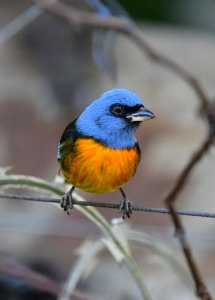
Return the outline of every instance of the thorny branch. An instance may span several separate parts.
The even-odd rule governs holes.
[[[43,8],[68,22],[75,27],[79,28],[84,26],[94,28],[111,29],[126,35],[137,44],[144,53],[153,61],[164,66],[184,79],[193,89],[199,98],[200,104],[200,110],[206,119],[209,126],[210,133],[199,149],[191,158],[187,165],[181,173],[178,178],[175,185],[169,195],[164,199],[171,211],[174,224],[177,231],[181,233],[178,236],[194,280],[196,285],[197,295],[203,300],[211,300],[212,298],[207,290],[196,264],[193,258],[191,249],[185,239],[184,229],[179,216],[176,213],[174,203],[176,200],[179,193],[184,187],[186,181],[194,167],[209,150],[214,141],[215,127],[215,111],[214,107],[210,102],[209,98],[203,89],[199,81],[185,69],[175,62],[154,50],[143,37],[142,33],[135,24],[128,20],[123,18],[113,17],[105,17],[105,18],[93,13],[77,10],[71,7],[61,3],[50,4],[46,1],[40,0],[30,0]]]

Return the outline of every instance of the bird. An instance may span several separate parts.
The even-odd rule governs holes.
[[[71,189],[62,198],[61,203],[61,207],[69,214],[73,206],[72,201],[72,197],[73,191],[77,188],[89,193],[98,194],[110,193],[117,190],[121,191],[122,197],[119,206],[119,211],[122,215],[123,220],[126,217],[130,218],[132,213],[132,205],[126,196],[122,186],[134,176],[141,157],[141,152],[135,133],[142,121],[152,119],[155,117],[154,113],[145,107],[142,99],[135,93],[126,89],[113,89],[105,92],[97,99],[92,102],[80,115],[80,116],[67,125],[61,137],[58,147],[58,161],[60,165],[60,172],[68,183],[72,185]]]

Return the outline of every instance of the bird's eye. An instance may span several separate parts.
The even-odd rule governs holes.
[[[111,113],[117,116],[120,116],[124,114],[124,107],[120,104],[115,104],[111,106]]]

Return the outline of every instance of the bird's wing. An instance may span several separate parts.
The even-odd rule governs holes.
[[[76,127],[76,120],[75,120],[68,124],[68,125],[65,129],[61,137],[60,141],[58,145],[58,155],[57,157],[59,162],[61,162],[65,156],[66,156],[70,153],[73,152],[74,148],[75,141],[79,135],[78,134]]]

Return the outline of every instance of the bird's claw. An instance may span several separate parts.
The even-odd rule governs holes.
[[[123,214],[122,215],[123,221],[127,216],[127,218],[131,218],[132,210],[132,202],[125,198],[120,201],[119,209],[119,213]]]
[[[71,194],[65,194],[62,198],[60,202],[61,207],[63,208],[65,212],[69,215],[73,207],[73,199]]]

